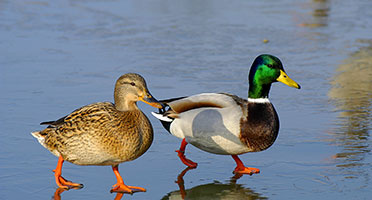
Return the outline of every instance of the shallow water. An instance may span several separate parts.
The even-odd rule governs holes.
[[[263,152],[247,154],[240,156],[246,165],[260,168],[262,173],[237,179],[231,173],[235,166],[231,157],[215,155],[200,151],[191,145],[187,146],[187,156],[200,164],[198,168],[187,172],[174,151],[180,144],[180,140],[168,134],[149,113],[155,109],[141,103],[139,105],[149,117],[155,130],[155,140],[149,151],[135,161],[121,164],[120,171],[126,184],[145,187],[148,192],[125,195],[121,199],[240,199],[368,199],[371,192],[371,162],[372,42],[372,2],[364,0],[350,1],[330,1],[324,0],[302,1],[204,1],[200,0],[184,1],[99,1],[4,1],[0,1],[0,137],[0,199],[51,199],[57,190],[52,172],[58,160],[36,142],[29,132],[43,129],[39,122],[57,119],[81,106],[98,101],[112,101],[114,81],[123,73],[136,72],[144,76],[153,95],[159,99],[189,95],[204,92],[227,92],[246,97],[248,88],[247,77],[249,68],[254,58],[260,53],[270,53],[281,58],[287,73],[303,87],[299,91],[279,83],[273,85],[270,95],[271,100],[280,116],[281,127],[278,139],[272,147]],[[61,194],[61,199],[114,199],[117,195],[109,193],[110,187],[116,181],[110,167],[81,166],[65,163],[62,174],[67,178],[85,185],[84,189],[66,191]]]

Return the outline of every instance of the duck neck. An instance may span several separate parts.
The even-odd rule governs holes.
[[[271,86],[271,84],[258,84],[252,81],[253,82],[250,82],[248,97],[249,98],[253,99],[264,98],[268,98],[269,93]]]
[[[119,101],[115,101],[115,108],[120,111],[126,111],[133,110],[137,110],[138,108],[135,102],[131,102]]]
[[[114,100],[114,104],[116,109],[120,111],[121,111],[137,110],[138,108],[136,102],[137,101],[131,101],[127,100],[130,99],[128,95],[119,91],[115,91]]]

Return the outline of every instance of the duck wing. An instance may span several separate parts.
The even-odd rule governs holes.
[[[161,121],[170,122],[174,120],[172,119],[178,118],[179,114],[192,110],[209,107],[214,108],[224,108],[232,106],[236,106],[246,104],[246,100],[234,95],[229,94],[225,93],[203,93],[195,95],[186,97],[175,98],[160,101],[166,106],[164,109],[159,109],[159,113],[152,112],[153,115]]]
[[[75,110],[71,113],[57,120],[53,121],[51,121],[41,122],[40,125],[49,125],[48,128],[55,128],[69,124],[78,123],[82,121],[90,120],[94,120],[96,117],[109,115],[109,111],[108,110],[109,108],[113,108],[113,104],[110,102],[99,102],[101,103],[96,103],[84,106]]]

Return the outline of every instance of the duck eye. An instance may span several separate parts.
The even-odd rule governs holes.
[[[133,86],[137,85],[133,82],[129,83]]]

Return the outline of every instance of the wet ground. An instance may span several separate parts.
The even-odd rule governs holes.
[[[50,199],[54,197],[64,199],[205,199],[369,199],[371,194],[371,135],[372,69],[372,2],[364,0],[350,1],[345,0],[335,1],[322,0],[304,1],[206,1],[202,0],[182,1],[98,1],[38,1],[2,0],[0,7],[0,199]],[[56,166],[57,158],[40,146],[29,132],[42,129],[39,122],[57,119],[81,106],[98,101],[112,101],[114,83],[119,76],[128,72],[137,72],[144,76],[153,95],[159,99],[189,95],[204,92],[227,92],[246,97],[248,88],[247,77],[249,68],[254,58],[261,53],[270,53],[281,58],[287,73],[303,87],[299,91],[279,83],[273,85],[270,98],[280,116],[281,127],[278,139],[271,148],[263,152],[246,154],[241,156],[246,165],[261,168],[261,173],[236,179],[231,172],[235,166],[231,157],[214,155],[199,150],[192,146],[187,147],[187,156],[200,164],[196,170],[186,170],[174,151],[180,146],[180,140],[168,134],[149,112],[156,110],[140,102],[141,109],[149,116],[155,131],[155,140],[149,151],[135,161],[121,164],[120,171],[126,184],[145,187],[148,192],[122,196],[109,193],[111,185],[116,181],[110,167],[78,166],[68,163],[64,164],[63,173],[66,178],[86,185],[83,189],[65,191],[58,197],[52,170]]]

